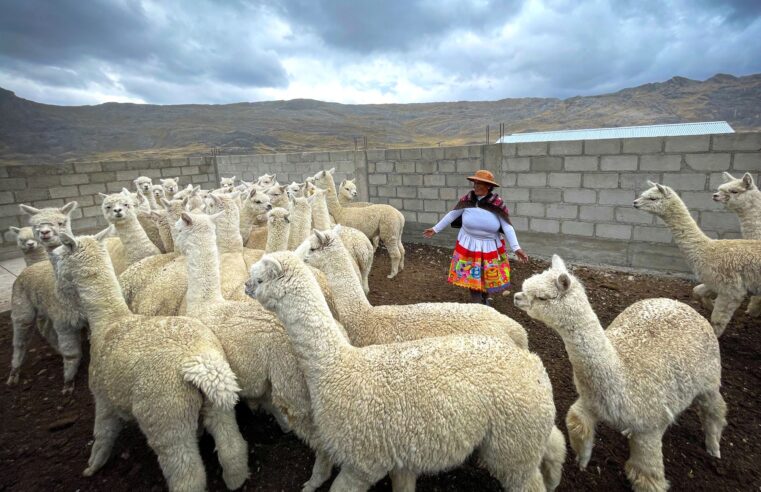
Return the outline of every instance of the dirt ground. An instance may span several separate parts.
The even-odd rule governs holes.
[[[36,335],[22,370],[22,381],[16,388],[0,384],[0,489],[21,491],[162,490],[166,487],[157,460],[137,428],[128,425],[119,437],[111,461],[91,479],[82,476],[92,443],[93,401],[87,386],[87,358],[78,374],[73,395],[61,397],[62,360]],[[664,436],[665,471],[673,490],[707,490],[714,491],[757,490],[761,489],[761,331],[759,322],[738,311],[722,338],[723,394],[729,407],[728,424],[721,443],[722,460],[712,458],[704,451],[703,436],[695,409],[686,410]],[[282,433],[270,417],[239,407],[238,418],[244,436],[249,443],[251,476],[242,489],[249,491],[296,491],[309,478],[313,457],[309,449],[294,437]],[[379,252],[372,272],[370,301],[374,304],[402,304],[429,301],[466,301],[466,292],[448,285],[445,280],[450,251],[421,245],[407,245],[406,269],[394,280],[388,280],[389,262],[385,252]],[[647,297],[670,297],[686,302],[705,315],[709,314],[688,297],[693,284],[684,280],[577,267],[572,269],[586,286],[591,301],[604,327],[629,304]],[[577,468],[570,448],[559,490],[629,490],[623,467],[627,456],[626,437],[600,424],[590,465],[584,473]],[[496,298],[495,308],[519,321],[528,331],[531,350],[541,357],[552,380],[560,427],[567,436],[563,417],[576,397],[571,369],[562,341],[551,329],[532,321],[512,305],[512,294]],[[419,491],[501,490],[498,483],[472,461],[447,473],[418,478]],[[205,436],[200,440],[210,490],[225,490],[211,439]],[[12,330],[7,313],[0,315],[0,354],[3,382],[10,364]],[[545,261],[532,261],[527,265],[513,264],[513,292],[519,291],[523,279],[548,267]],[[371,490],[391,490],[388,478]]]

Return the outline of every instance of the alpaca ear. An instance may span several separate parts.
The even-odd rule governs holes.
[[[231,179],[233,181],[233,185],[236,179],[236,176],[232,176]]]
[[[327,235],[323,232],[316,229],[314,229],[314,233],[321,247],[324,246],[328,243],[328,239]]]
[[[735,179],[734,176],[727,172],[723,172],[722,175],[724,182],[728,182],[733,180]]]
[[[19,234],[20,230],[20,228],[12,226],[9,229],[11,232],[17,235]]]
[[[221,198],[217,195],[213,193],[211,193],[210,196],[215,203],[219,205],[223,204]]]
[[[193,220],[191,216],[186,212],[182,212],[181,214],[181,218],[185,224],[189,226],[193,224]]]
[[[112,235],[113,231],[113,225],[110,225],[110,226],[101,231],[94,235],[95,239],[100,242],[101,242],[106,238]]]
[[[160,220],[162,216],[159,212],[155,210],[151,210],[150,212],[150,216],[154,221],[159,220]]]
[[[194,194],[198,194],[199,193],[201,189],[200,185],[198,185],[192,189],[192,193]]]
[[[555,254],[552,257],[552,269],[562,272],[566,272],[568,271],[564,261],[559,255]]]
[[[221,211],[214,214],[208,216],[212,221],[213,222],[214,222],[220,217],[224,215],[224,211]]]
[[[656,187],[656,183],[650,180],[647,180],[646,182],[649,187]]]
[[[162,185],[167,181],[169,180],[167,179],[165,179],[159,178],[159,180],[162,184]]]
[[[257,193],[257,189],[252,187],[248,194],[249,199],[250,198],[253,198]]]
[[[333,175],[335,171],[335,167],[333,168],[332,168],[326,171],[326,173],[332,176]]]
[[[19,207],[21,211],[31,216],[38,214],[41,210],[24,204],[20,204]]]
[[[273,183],[274,181],[275,183],[276,179],[277,174],[276,173],[270,176],[272,177],[269,179],[271,179]]]
[[[561,273],[555,280],[556,285],[560,293],[564,293],[570,288],[571,282],[570,276],[566,273]]]
[[[660,192],[665,196],[668,194],[668,189],[663,186],[663,185],[656,183],[655,185]]]
[[[239,191],[235,191],[231,193],[230,193],[229,197],[234,200],[238,198],[240,196],[240,192]]]
[[[318,171],[314,176],[314,179],[319,179],[326,174],[326,171],[324,170],[320,170],[322,171]]]
[[[339,188],[344,186],[346,184],[347,180],[344,179],[344,181],[343,179],[339,185]]]
[[[101,198],[105,198],[104,199],[108,197],[110,195],[100,192],[98,194]]]
[[[78,244],[76,238],[75,238],[64,231],[61,231],[59,235],[61,243],[66,246],[69,250],[74,251]]]
[[[174,180],[177,184],[179,186],[180,177],[179,179],[179,177],[175,177]]]
[[[269,278],[275,278],[281,276],[283,273],[283,268],[281,263],[275,258],[270,255],[265,255],[261,260],[265,267],[266,271],[269,275]]]
[[[746,172],[743,176],[742,181],[746,189],[750,189],[754,187],[754,182],[751,174]]]

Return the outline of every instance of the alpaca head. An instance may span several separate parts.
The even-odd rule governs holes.
[[[239,220],[239,210],[235,201],[239,195],[239,192],[235,191],[231,193],[209,193],[205,200],[205,209],[206,213],[211,214],[223,213],[227,217],[234,221],[237,224]]]
[[[165,193],[163,187],[160,185],[152,185],[151,190],[157,202],[158,202],[162,199],[165,198]]]
[[[252,187],[248,195],[243,204],[243,207],[250,211],[253,215],[257,216],[266,214],[270,210],[272,209],[271,201],[269,195]]]
[[[128,190],[122,188],[122,192],[108,195],[101,193],[100,195],[103,199],[101,206],[102,212],[107,221],[111,224],[116,224],[136,218],[136,213],[137,201]]]
[[[357,194],[357,188],[354,180],[345,180],[340,183],[338,191],[339,195],[346,199],[348,201],[352,201],[356,198]]]
[[[16,236],[16,242],[18,247],[24,254],[32,251],[38,247],[39,242],[35,239],[32,227],[25,227],[21,228],[15,227],[10,227],[10,231]]]
[[[276,174],[268,175],[270,174],[264,174],[258,178],[256,184],[261,187],[266,188],[270,187],[275,184]]]
[[[289,199],[298,197],[303,196],[301,193],[302,189],[301,184],[294,181],[287,185],[285,189],[286,194]]]
[[[224,212],[221,212],[211,215],[182,212],[179,218],[174,225],[177,232],[175,245],[182,254],[187,255],[189,247],[197,246],[204,248],[208,248],[210,244],[216,244],[216,229],[215,220]]]
[[[341,255],[349,255],[345,247],[340,238],[341,225],[336,225],[332,230],[323,231],[313,230],[312,234],[295,250],[295,254],[307,264],[323,271],[328,271],[334,267]]]
[[[671,210],[674,204],[681,201],[677,194],[670,187],[648,181],[648,184],[652,187],[642,192],[638,198],[633,201],[633,206],[637,209],[649,212],[659,216],[663,216]]]
[[[241,193],[241,195],[244,196],[253,188],[254,184],[253,182],[249,183],[248,183],[241,179],[239,184],[233,188]]]
[[[290,214],[288,210],[284,208],[279,207],[275,207],[270,210],[267,214],[268,222],[268,227],[273,230],[277,230],[279,231],[288,229],[290,222]]]
[[[577,318],[579,314],[579,309],[588,306],[586,295],[583,285],[568,271],[564,262],[558,255],[553,255],[551,268],[539,274],[534,275],[523,282],[522,291],[514,295],[514,305],[524,311],[531,317],[546,324],[557,331],[562,335],[564,330],[569,329],[567,320]]]
[[[260,302],[266,309],[280,313],[283,309],[288,308],[283,302],[285,295],[301,292],[306,289],[315,288],[319,291],[317,283],[308,267],[292,252],[287,251],[265,254],[261,259],[250,268],[250,279],[245,282],[245,290],[246,294]]]
[[[179,187],[179,177],[175,177],[177,178],[160,179],[161,185],[163,188],[166,196],[171,197],[178,191]]]
[[[134,180],[134,182],[136,189],[141,191],[146,194],[152,192],[153,185],[151,178],[144,176],[140,176]]]
[[[192,187],[190,184],[191,188],[190,192],[182,197],[187,199],[187,207],[189,210],[200,209],[204,209],[206,205],[206,201],[202,191],[199,186]]]
[[[719,186],[717,193],[714,193],[713,200],[721,203],[731,210],[738,211],[747,209],[753,206],[752,195],[747,192],[758,190],[750,173],[745,173],[742,178],[737,179],[730,174],[725,172],[723,175],[725,183]]]
[[[302,185],[302,196],[309,197],[313,196],[318,189],[316,185],[314,184],[313,179],[311,181],[308,177]]]
[[[235,186],[235,182],[236,176],[234,176],[230,178],[221,178],[220,183],[221,187],[221,191],[228,193],[234,191]]]
[[[332,168],[328,170],[322,170],[318,172],[314,175],[314,183],[320,187],[326,189],[330,181],[332,181],[334,172],[335,172],[335,168]]]
[[[287,188],[283,185],[276,185],[267,189],[266,193],[269,195],[273,207],[285,207],[288,203],[288,199],[285,190]]]
[[[76,201],[65,204],[62,208],[47,208],[39,209],[29,206],[23,204],[19,205],[21,211],[31,216],[29,222],[33,232],[36,241],[48,249],[56,247],[60,244],[60,233],[65,232],[71,235],[71,214],[76,208],[78,204]]]
[[[186,187],[176,192],[173,197],[174,199],[178,199],[190,197],[195,189],[192,184],[188,184]],[[198,188],[200,189],[200,185]]]

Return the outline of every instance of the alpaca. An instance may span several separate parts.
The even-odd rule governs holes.
[[[274,312],[285,326],[307,383],[319,442],[342,468],[332,485],[331,490],[365,490],[390,472],[394,473],[396,490],[414,490],[415,476],[447,470],[462,463],[474,450],[479,449],[481,461],[507,490],[543,490],[557,486],[564,456],[564,439],[554,425],[555,411],[550,381],[538,356],[496,337],[469,335],[430,338],[395,344],[353,347],[342,334],[306,265],[291,251],[266,254],[251,270],[246,292]]]
[[[705,445],[710,455],[720,458],[719,442],[725,425],[726,405],[720,393],[721,365],[718,340],[709,323],[688,305],[669,299],[647,299],[629,306],[604,330],[588,301],[583,285],[567,269],[561,258],[554,255],[551,268],[524,281],[523,291],[514,295],[514,304],[532,317],[548,325],[562,337],[573,368],[574,381],[579,397],[569,410],[566,420],[571,445],[577,455],[581,469],[585,469],[591,456],[596,421],[603,421],[629,437],[630,457],[626,464],[626,473],[635,491],[667,490],[662,453],[662,436],[678,415],[695,401],[705,430]]]
[[[55,250],[58,282],[70,285],[71,302],[80,303],[87,316],[90,326],[91,356],[88,382],[95,401],[94,443],[84,476],[93,476],[107,461],[124,420],[135,419],[158,459],[170,491],[205,491],[206,477],[198,446],[196,431],[201,414],[205,428],[215,439],[225,482],[229,489],[238,489],[248,477],[247,446],[238,429],[234,409],[240,388],[225,356],[223,348],[213,332],[200,321],[182,317],[149,317],[132,314],[123,300],[115,273],[108,260],[105,249],[96,236],[75,238],[61,232],[62,245]]]
[[[151,178],[144,176],[140,176],[133,181],[136,187],[136,191],[146,199],[147,210],[145,211],[157,210],[159,207],[155,194],[153,192],[153,186]]]
[[[441,303],[426,303],[407,305],[372,306],[367,299],[352,267],[350,256],[343,243],[339,233],[342,226],[338,225],[335,229],[323,232],[316,230],[297,251],[297,255],[309,265],[320,269],[326,276],[338,310],[338,315],[353,345],[361,347],[372,344],[382,344],[412,340],[428,337],[461,334],[491,335],[510,339],[521,348],[528,349],[527,333],[519,323],[487,306],[479,304]]]
[[[333,169],[326,171],[320,171],[315,176],[317,182],[327,190],[327,200],[329,211],[337,223],[347,225],[361,231],[372,241],[375,236],[380,236],[388,250],[391,261],[391,271],[387,278],[394,278],[404,267],[404,258],[405,252],[401,241],[405,220],[403,215],[393,207],[383,204],[375,204],[367,207],[349,208],[343,208],[338,201],[333,175]]]
[[[294,181],[287,185],[285,189],[287,197],[291,199],[304,196],[304,189],[303,187],[305,183],[298,183]]]
[[[358,193],[354,178],[351,180],[344,180],[338,187],[338,198],[339,202],[342,207],[365,207],[373,204],[372,203],[366,202],[356,202],[354,201]]]
[[[259,191],[254,187],[247,193],[246,198],[243,202],[240,214],[240,233],[246,247],[254,249],[264,249],[266,245],[267,232],[266,228],[267,224],[267,220],[266,213],[272,209],[269,196],[266,193]]]
[[[134,196],[138,205],[135,211],[137,219],[149,239],[162,253],[166,252],[164,244],[161,238],[161,234],[158,226],[151,213],[159,208],[150,208],[154,206],[148,203],[148,198],[139,187],[135,195],[130,193],[130,196]]]
[[[290,227],[290,213],[285,208],[275,207],[267,213],[268,222],[267,229],[268,232],[265,253],[287,250],[288,244],[288,239]]]
[[[286,187],[282,185],[278,185],[276,184],[265,191],[269,195],[272,206],[275,207],[287,208],[289,204],[287,195],[285,191]]]
[[[44,246],[43,246],[35,239],[33,231],[31,227],[25,227],[21,228],[10,226],[9,231],[16,236],[16,242],[19,249],[23,254],[26,266],[48,260],[47,254]]]
[[[668,225],[680,250],[699,281],[718,294],[711,316],[711,323],[717,336],[720,337],[737,308],[748,294],[761,296],[761,241],[749,240],[712,240],[702,232],[679,196],[669,187],[650,182],[652,187],[641,194],[634,202],[634,207],[656,214]]]
[[[277,183],[276,178],[276,174],[268,175],[270,174],[264,174],[258,178],[256,182],[256,186],[260,187],[262,189],[266,189],[276,184]]]
[[[160,179],[161,185],[163,189],[164,193],[164,198],[167,200],[172,200],[179,189],[179,177],[175,177],[177,178]]]
[[[100,193],[103,198],[101,205],[102,212],[107,221],[114,226],[123,246],[125,264],[125,268],[115,269],[118,275],[132,264],[146,257],[161,254],[159,248],[151,241],[137,218],[137,207],[128,190],[123,189],[121,193],[116,193],[108,195]]]
[[[292,212],[290,216],[290,225],[288,235],[287,249],[293,251],[309,236],[312,226],[312,210],[307,198],[302,197],[291,198],[291,208]]]
[[[235,185],[236,176],[232,176],[231,178],[220,178],[220,187],[219,191],[226,193],[230,193],[234,191]]]
[[[154,185],[151,187],[151,191],[155,198],[159,211],[161,207],[160,204],[162,199],[166,199],[166,196],[162,185]]]

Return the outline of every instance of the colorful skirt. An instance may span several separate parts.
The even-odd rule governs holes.
[[[507,289],[510,284],[510,267],[504,240],[498,242],[493,240],[489,241],[476,240],[468,242],[461,242],[459,238],[451,261],[448,278],[448,282],[454,285],[477,291],[492,293],[500,292]]]

